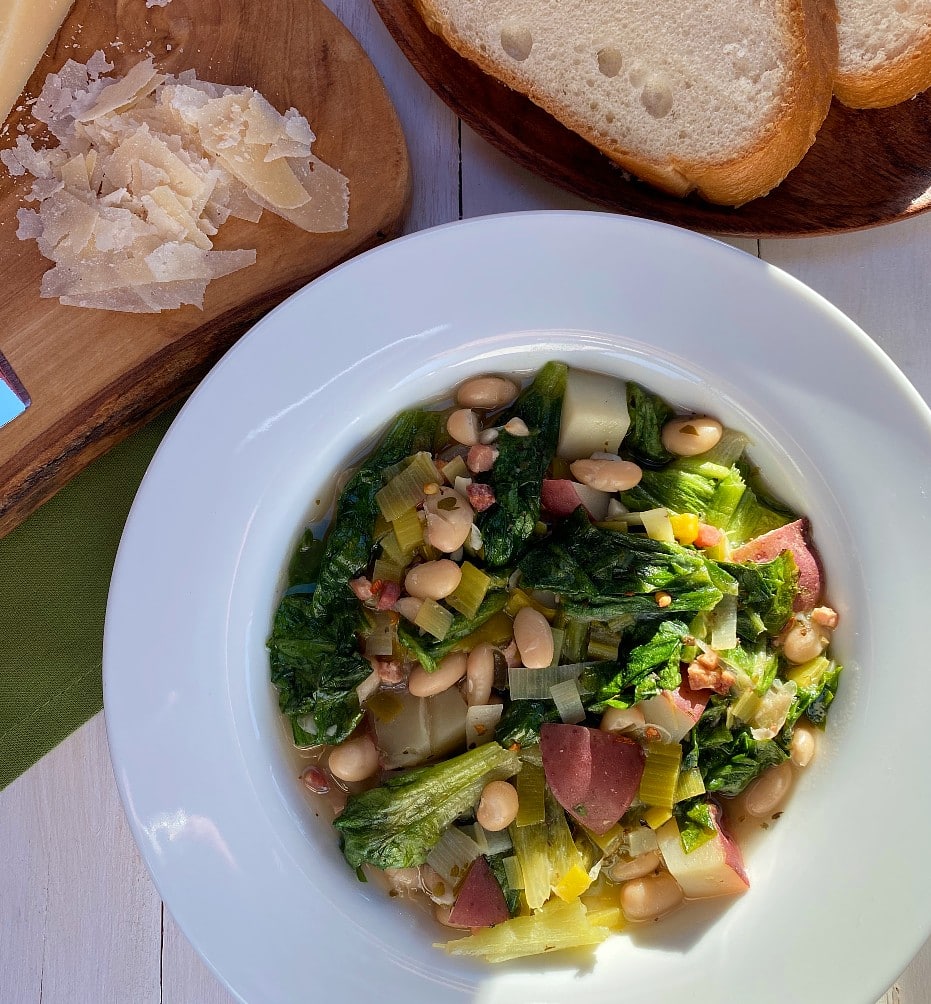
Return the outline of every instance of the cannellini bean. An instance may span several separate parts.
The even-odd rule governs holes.
[[[529,429],[526,423],[518,417],[514,417],[507,422],[503,427],[504,431],[515,437],[525,437],[529,435]]]
[[[745,807],[747,812],[754,817],[761,818],[772,814],[788,793],[792,780],[792,768],[790,763],[785,762],[777,766],[769,768],[750,786],[745,797]]]
[[[452,438],[463,445],[472,446],[478,443],[481,426],[477,415],[470,409],[461,409],[452,412],[447,420],[447,431]]]
[[[528,668],[545,668],[553,661],[554,641],[551,627],[542,613],[529,606],[519,609],[513,621],[514,639],[521,657],[522,664]]]
[[[410,596],[399,598],[395,603],[393,609],[399,613],[408,620],[413,622],[419,613],[424,600]]]
[[[439,551],[446,553],[454,552],[465,543],[469,536],[474,517],[474,511],[465,495],[451,488],[442,487],[437,494],[426,497],[424,504],[426,527],[425,535],[428,542]]]
[[[720,422],[707,416],[695,416],[687,418],[675,419],[666,423],[661,431],[661,440],[664,447],[671,453],[681,456],[695,456],[706,452],[719,443],[723,433],[723,428]]]
[[[679,905],[683,899],[682,891],[671,874],[665,873],[635,879],[624,884],[621,890],[620,899],[622,910],[627,919],[631,921],[645,921],[657,919]]]
[[[454,888],[428,864],[422,864],[419,870],[422,888],[434,903],[442,905],[451,906],[455,901],[456,897]]]
[[[826,647],[828,642],[827,636],[820,627],[798,620],[788,631],[783,640],[783,655],[791,662],[798,664],[806,662],[820,655]]]
[[[492,411],[506,406],[515,400],[519,391],[517,385],[512,381],[501,377],[491,376],[483,376],[470,379],[465,382],[458,388],[456,396],[457,403],[462,407],[475,408]]]
[[[605,872],[610,881],[619,883],[641,878],[654,872],[660,863],[660,851],[654,850],[642,854],[632,859],[619,861],[610,866]]]
[[[379,755],[376,746],[367,734],[347,740],[333,749],[329,756],[327,766],[333,776],[345,782],[356,782],[364,780],[376,772],[379,765]]]
[[[450,595],[458,587],[462,575],[461,568],[451,559],[439,559],[414,566],[405,577],[405,589],[409,595],[422,599],[440,600]]]
[[[642,477],[642,470],[638,465],[631,462],[618,459],[611,460],[599,459],[593,460],[577,460],[570,465],[570,469],[576,480],[596,490],[607,492],[625,491],[637,485]]]
[[[499,431],[496,427],[491,427],[483,430],[479,435],[479,443],[483,445],[490,445],[497,441],[499,435]]]
[[[797,767],[804,768],[810,763],[816,751],[817,741],[814,730],[803,724],[799,723],[795,725],[789,748],[791,762]]]
[[[495,648],[489,643],[480,643],[468,655],[467,664],[465,694],[469,707],[489,704],[494,678],[494,658]]]
[[[622,731],[632,728],[636,728],[644,725],[645,719],[642,711],[636,707],[623,709],[608,707],[603,714],[599,725],[601,731]]]
[[[838,613],[832,608],[825,606],[813,608],[811,615],[812,621],[820,626],[833,629],[837,626],[839,619]]]
[[[428,672],[419,664],[412,670],[408,680],[408,690],[414,697],[429,697],[444,692],[457,683],[466,674],[467,656],[462,652],[453,652],[444,657],[433,672]]]
[[[503,780],[495,780],[484,786],[476,812],[476,819],[484,829],[495,832],[506,829],[516,818],[519,805],[518,794],[514,786]]]

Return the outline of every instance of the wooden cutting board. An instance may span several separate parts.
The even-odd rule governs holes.
[[[842,232],[901,220],[931,208],[931,91],[889,109],[854,111],[835,102],[812,148],[786,180],[770,194],[736,209],[711,205],[694,196],[679,200],[627,176],[592,145],[567,128],[526,97],[504,85],[455,52],[426,26],[411,0],[373,0],[381,18],[409,60],[432,89],[479,134],[525,168],[579,196],[616,211],[719,234],[748,237],[793,237]]]
[[[221,229],[214,246],[221,249],[256,248],[257,264],[209,284],[203,312],[191,306],[147,316],[70,307],[39,297],[40,279],[51,263],[42,258],[34,241],[18,241],[15,215],[30,184],[0,176],[0,346],[32,398],[32,407],[0,430],[0,537],[10,530],[94,458],[192,388],[220,356],[253,322],[292,292],[333,265],[398,234],[410,198],[410,165],[399,121],[375,69],[351,34],[319,0],[172,0],[167,6],[147,8],[144,0],[79,0],[27,86],[26,94],[37,95],[47,74],[71,58],[84,61],[101,48],[120,72],[151,52],[159,69],[174,73],[193,67],[203,80],[256,87],[281,111],[293,105],[307,117],[317,136],[314,152],[350,179],[350,229],[331,235],[311,235],[266,211],[259,225],[231,219]],[[14,114],[1,146],[11,145],[18,123],[30,121],[23,111]]]

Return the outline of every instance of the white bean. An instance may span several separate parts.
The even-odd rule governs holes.
[[[368,734],[347,740],[332,749],[327,764],[330,773],[335,777],[346,782],[356,782],[364,780],[376,772],[379,765],[379,752]]]
[[[443,487],[435,494],[426,497],[424,504],[426,523],[426,540],[438,550],[445,553],[455,552],[468,539],[475,514],[466,496],[451,488]]]
[[[660,863],[660,855],[658,850],[646,852],[632,859],[619,861],[610,866],[606,871],[606,875],[611,881],[619,883],[636,879],[649,875],[656,870]]]
[[[467,446],[472,446],[478,443],[481,427],[477,415],[470,409],[459,409],[451,413],[447,420],[447,432],[456,441]]]
[[[613,731],[620,732],[633,728],[643,726],[645,722],[643,712],[637,707],[623,709],[608,707],[604,712],[599,726],[600,730],[609,732]]]
[[[522,664],[528,668],[546,668],[552,663],[554,652],[554,641],[551,627],[542,613],[529,606],[520,608],[513,621],[514,639],[521,657]]]
[[[675,419],[665,424],[662,430],[661,439],[663,446],[671,453],[681,456],[695,456],[706,452],[719,443],[723,433],[723,428],[720,422],[707,416],[695,416],[687,418]]]
[[[821,654],[827,645],[828,639],[824,631],[815,625],[799,620],[788,630],[783,640],[783,653],[786,659],[796,664],[800,664],[815,658]]]
[[[636,464],[623,460],[588,459],[574,461],[569,467],[576,480],[596,490],[607,492],[626,491],[637,485],[642,477],[642,469]]]
[[[489,704],[494,678],[494,658],[495,648],[489,643],[480,643],[469,653],[467,663],[465,694],[469,707]]]
[[[462,652],[453,652],[444,657],[433,672],[428,672],[420,665],[415,666],[408,679],[408,690],[414,697],[429,697],[444,692],[457,683],[466,674],[467,656]]]
[[[506,829],[516,818],[519,806],[518,794],[514,786],[505,781],[495,780],[486,785],[482,792],[476,814],[476,819],[484,829],[494,832]]]
[[[470,379],[465,382],[458,388],[456,396],[457,403],[462,407],[475,408],[492,411],[506,406],[516,399],[519,391],[517,385],[510,380],[501,377],[491,376],[483,376]]]
[[[802,724],[795,724],[793,734],[789,749],[791,762],[797,767],[804,768],[810,763],[816,752],[817,741],[814,730]]]
[[[785,762],[779,765],[768,769],[749,788],[745,797],[745,807],[747,812],[754,817],[762,818],[772,814],[788,793],[792,780],[792,768],[790,763]]]
[[[441,600],[450,595],[458,587],[462,575],[461,568],[451,559],[439,559],[414,566],[406,575],[404,585],[408,594],[421,599]]]
[[[526,423],[518,417],[514,417],[507,422],[503,427],[504,431],[515,437],[525,437],[529,435],[529,429]]]
[[[683,899],[682,890],[670,874],[664,872],[659,874],[635,879],[624,884],[621,890],[620,899],[622,910],[627,919],[631,921],[645,921],[658,919],[681,903]]]
[[[393,609],[399,613],[409,621],[414,622],[420,611],[423,604],[423,600],[410,596],[399,598],[395,603]]]

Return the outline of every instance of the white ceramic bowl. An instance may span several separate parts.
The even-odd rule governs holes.
[[[840,312],[784,273],[723,244],[659,224],[605,215],[545,213],[481,219],[418,234],[362,256],[314,282],[259,323],[209,375],[173,424],[142,485],[120,546],[108,607],[104,664],[107,722],[116,776],[135,836],[167,906],[197,949],[238,997],[249,1004],[377,998],[414,1004],[470,999],[505,1004],[586,1000],[874,1004],[931,931],[931,871],[926,860],[931,788],[926,763],[931,427],[928,409],[883,353]],[[430,946],[438,931],[356,879],[341,858],[333,830],[315,817],[301,789],[276,708],[264,647],[286,560],[308,514],[335,471],[401,407],[441,394],[470,373],[531,369],[551,358],[636,379],[677,403],[712,413],[753,436],[755,458],[786,499],[811,517],[840,624],[834,645],[846,668],[820,757],[803,777],[782,819],[747,853],[752,890],[736,901],[708,903],[601,946],[592,965],[554,958],[496,968],[452,960]]]

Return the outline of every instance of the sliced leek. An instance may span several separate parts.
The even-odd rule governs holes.
[[[420,504],[425,498],[425,486],[438,484],[440,476],[429,453],[421,452],[416,454],[402,471],[393,477],[376,493],[376,501],[383,516],[388,520],[393,521],[409,510]]]
[[[446,598],[447,604],[460,613],[469,618],[475,617],[486,595],[491,583],[491,578],[468,561],[464,561],[461,566],[461,578],[456,590]]]
[[[444,639],[453,621],[453,614],[432,599],[424,599],[413,623],[438,640]]]
[[[534,764],[525,762],[516,780],[519,803],[519,808],[515,823],[517,830],[531,825],[544,823],[546,817],[545,808],[545,798],[546,786],[543,768]]]
[[[639,799],[647,805],[667,810],[672,810],[682,755],[681,746],[677,743],[648,743],[646,763],[640,784]]]
[[[413,508],[409,508],[392,521],[392,526],[399,549],[405,554],[412,555],[416,548],[423,543],[423,525],[417,510]]]

